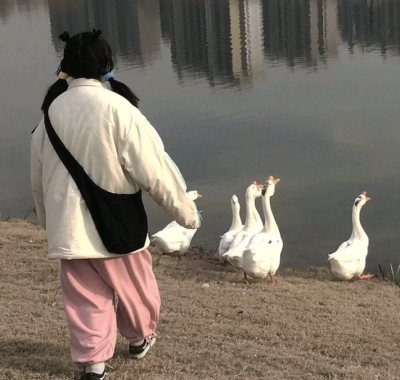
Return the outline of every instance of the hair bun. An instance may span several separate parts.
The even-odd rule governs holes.
[[[67,42],[70,38],[70,36],[68,32],[66,31],[64,31],[59,37],[63,42]]]
[[[95,38],[99,38],[102,33],[102,30],[98,29],[100,30],[93,29],[93,33]]]

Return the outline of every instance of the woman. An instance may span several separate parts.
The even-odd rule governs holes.
[[[99,234],[99,218],[94,211],[98,205],[90,206],[97,195],[84,192],[78,177],[61,157],[55,138],[59,139],[78,166],[99,189],[108,195],[132,194],[140,211],[142,205],[139,190],[144,189],[173,219],[186,228],[199,228],[200,220],[195,204],[186,196],[186,187],[178,169],[165,152],[159,135],[137,108],[138,99],[126,85],[113,79],[112,72],[114,66],[110,45],[100,36],[101,32],[95,30],[70,37],[66,31],[60,37],[66,44],[58,75],[60,79],[49,88],[42,105],[45,117],[33,133],[31,148],[31,180],[39,223],[46,229],[49,259],[61,259],[61,287],[70,333],[70,348],[73,361],[86,367],[81,379],[91,380],[105,378],[105,362],[113,356],[117,330],[129,341],[129,351],[133,358],[142,359],[156,340],[155,333],[159,315],[160,299],[157,284],[152,270],[151,255],[146,249],[149,245],[145,212],[133,215],[131,224],[144,233],[135,250],[126,254],[117,254],[106,249],[104,236]],[[114,292],[118,294],[118,308],[114,310]],[[119,233],[112,222],[109,227]]]

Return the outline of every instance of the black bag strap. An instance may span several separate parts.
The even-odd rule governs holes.
[[[60,159],[74,180],[79,190],[81,191],[82,181],[87,180],[93,182],[87,174],[79,163],[68,150],[55,131],[52,125],[49,117],[47,112],[45,112],[44,117],[46,131],[48,135],[49,139],[53,146]]]

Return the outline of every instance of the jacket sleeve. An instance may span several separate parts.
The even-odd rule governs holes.
[[[180,225],[190,229],[200,228],[201,220],[195,204],[187,195],[185,182],[178,168],[172,160],[164,150],[164,146],[160,137],[156,131],[144,116],[138,110],[134,109],[129,112],[129,116],[124,116],[119,119],[120,126],[120,138],[118,146],[118,150],[121,164],[134,180],[143,190],[147,191],[157,204],[161,206],[167,214],[173,218]]]
[[[42,156],[44,140],[44,121],[43,118],[33,133],[31,144],[31,185],[33,193],[35,205],[39,224],[44,228],[46,228],[46,216],[44,204],[44,198],[42,182]]]

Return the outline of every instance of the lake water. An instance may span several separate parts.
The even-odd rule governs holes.
[[[197,205],[203,212],[203,225],[192,242],[214,248],[231,224],[230,198],[235,192],[241,201],[244,217],[244,191],[253,180],[263,183],[270,174],[281,179],[271,203],[284,240],[282,265],[292,267],[326,264],[327,254],[332,252],[351,234],[351,207],[356,196],[365,190],[372,199],[362,210],[362,223],[371,240],[367,265],[375,270],[377,264],[400,263],[400,175],[399,89],[400,85],[400,2],[390,0],[159,0],[122,0],[106,2],[98,0],[5,0],[0,2],[0,66],[2,81],[0,96],[0,209],[2,216],[23,217],[32,202],[29,175],[29,155],[30,133],[41,118],[40,106],[46,87],[54,81],[63,46],[58,37],[65,29],[72,33],[99,27],[113,48],[117,64],[116,77],[131,86],[141,99],[140,108],[159,132],[169,153],[181,169],[190,189],[196,189],[205,196]],[[159,207],[147,200],[151,232],[161,229],[169,220]]]

